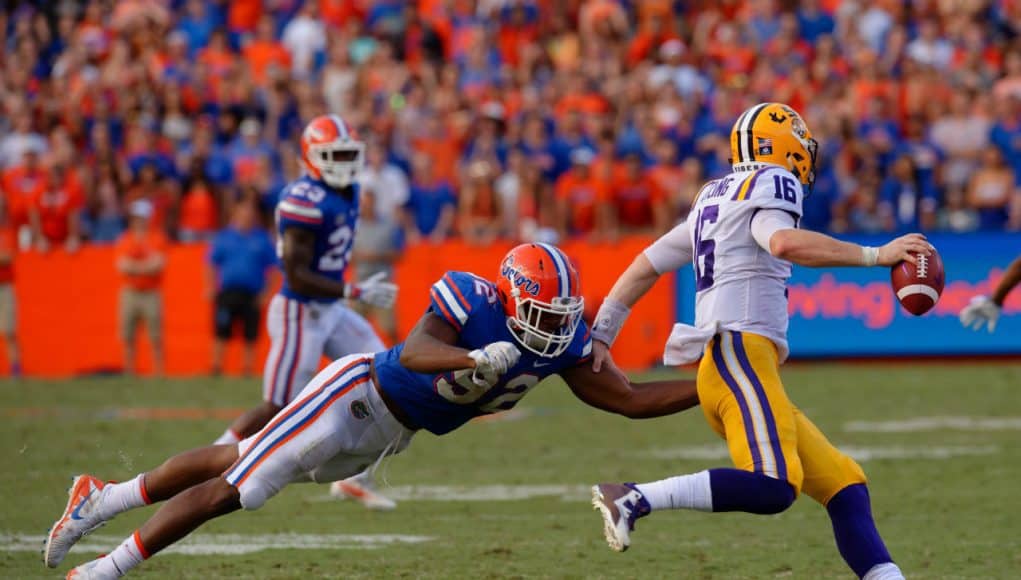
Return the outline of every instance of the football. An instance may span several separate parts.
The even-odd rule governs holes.
[[[944,288],[945,276],[943,264],[939,254],[933,246],[931,255],[925,256],[919,255],[917,265],[906,261],[902,261],[893,266],[891,272],[891,283],[898,299],[903,308],[912,314],[918,316],[925,314],[935,305]]]

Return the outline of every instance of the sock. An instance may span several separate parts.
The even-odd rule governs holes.
[[[218,439],[214,441],[214,445],[225,445],[234,444],[238,443],[241,439],[238,434],[233,431],[233,429],[228,428]]]
[[[872,516],[868,491],[864,484],[855,484],[846,487],[831,498],[826,507],[830,517],[838,550],[851,569],[862,579],[884,564],[892,564],[892,560],[877,530]],[[880,570],[878,575],[869,576],[869,580],[884,580],[897,577]],[[896,575],[901,572],[894,565]]]
[[[694,474],[677,476],[649,483],[638,484],[634,486],[645,498],[652,510],[671,509],[690,509],[702,511],[712,511],[712,493],[710,485],[709,471],[702,471]]]
[[[712,494],[712,511],[717,512],[725,512],[738,511],[764,515],[780,513],[788,508],[796,497],[794,487],[787,481],[773,478],[763,474],[730,468],[716,468],[709,471]]]
[[[102,492],[101,501],[97,510],[98,514],[106,521],[125,511],[150,504],[151,502],[145,489],[144,474],[140,474],[131,480],[121,483],[111,483],[106,485]]]
[[[139,532],[137,530],[126,539],[112,552],[98,561],[95,571],[100,577],[121,577],[150,556],[141,543]]]
[[[891,562],[879,564],[868,571],[863,578],[863,580],[904,580],[903,574],[897,565]]]

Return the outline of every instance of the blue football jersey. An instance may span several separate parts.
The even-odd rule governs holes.
[[[452,431],[474,417],[510,409],[533,387],[546,377],[585,362],[590,358],[592,346],[589,331],[585,323],[581,322],[570,346],[556,358],[541,357],[519,347],[522,354],[517,364],[505,374],[483,396],[470,400],[474,393],[460,384],[470,384],[473,369],[468,369],[432,375],[412,372],[400,365],[399,360],[403,347],[403,343],[374,357],[380,388],[405,411],[418,426],[438,435]],[[432,286],[429,311],[441,317],[459,332],[457,346],[471,350],[477,349],[494,342],[505,341],[518,344],[507,325],[507,318],[493,283],[473,274],[462,272],[448,272]]]
[[[282,256],[282,246],[283,232],[288,228],[297,227],[310,230],[315,234],[315,249],[312,267],[313,271],[339,282],[344,281],[346,268],[349,262],[359,213],[359,192],[357,184],[352,186],[353,195],[349,198],[322,182],[306,175],[285,186],[281,193],[276,207],[277,249],[278,258]],[[290,288],[285,278],[281,291],[284,296],[297,300],[332,300],[302,295]]]

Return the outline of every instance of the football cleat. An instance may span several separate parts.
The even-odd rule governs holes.
[[[102,574],[98,567],[103,557],[101,557],[80,565],[70,570],[66,576],[66,580],[112,580],[116,577]]]
[[[639,518],[649,514],[651,510],[647,501],[641,493],[631,484],[599,484],[592,487],[592,503],[595,509],[601,512],[604,524],[604,534],[610,548],[615,551],[622,552],[627,550],[630,544],[630,532],[634,530],[635,521]]]
[[[105,483],[90,475],[79,475],[73,479],[69,492],[68,502],[62,515],[51,529],[44,543],[44,562],[48,567],[55,568],[60,564],[73,545],[85,535],[102,526],[105,522],[96,515],[95,511],[101,491],[105,487]]]
[[[339,499],[354,499],[360,502],[368,509],[372,510],[387,511],[395,509],[397,505],[395,501],[378,493],[367,479],[356,476],[348,479],[333,482],[330,487],[330,495]]]

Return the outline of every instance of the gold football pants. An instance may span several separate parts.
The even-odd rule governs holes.
[[[726,440],[733,463],[738,469],[755,472],[787,481],[799,492],[803,489],[807,494],[824,505],[838,492],[848,485],[867,482],[864,473],[855,461],[835,448],[818,429],[788,398],[780,379],[778,353],[772,341],[757,334],[723,331],[712,339],[708,345],[699,367],[697,381],[698,394],[704,415],[712,428]]]

